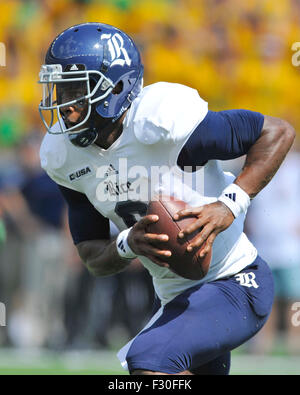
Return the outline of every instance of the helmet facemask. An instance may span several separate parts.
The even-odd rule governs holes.
[[[38,82],[43,85],[43,98],[39,106],[39,110],[41,118],[48,132],[53,134],[74,133],[79,133],[89,129],[88,123],[92,110],[92,105],[103,100],[110,95],[114,87],[113,82],[99,71],[93,70],[86,70],[84,65],[80,64],[68,66],[67,71],[62,71],[62,66],[58,64],[42,65],[40,73],[40,78]],[[68,127],[64,121],[62,109],[71,105],[81,111],[87,106],[83,119],[75,124]],[[52,128],[57,121],[61,129],[53,131]]]

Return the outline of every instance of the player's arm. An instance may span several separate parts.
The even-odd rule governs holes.
[[[127,268],[131,262],[130,258],[123,258],[120,254],[116,241],[110,239],[109,220],[101,215],[90,202],[85,195],[67,188],[60,186],[60,189],[68,205],[68,212],[70,232],[80,257],[91,274],[95,276],[107,276],[115,274]],[[146,216],[133,226],[128,242],[133,249],[135,256],[140,255],[146,256],[154,262],[161,266],[169,266],[162,261],[165,256],[169,256],[172,252],[159,249],[154,245],[155,241],[161,245],[161,241],[168,241],[168,236],[164,235],[153,235],[147,233],[147,225],[158,220],[157,216]]]
[[[122,259],[118,253],[116,247],[116,243],[103,240],[85,240],[76,245],[80,257],[85,264],[91,274],[95,276],[107,276],[115,274],[127,268],[131,261],[127,259]]]
[[[291,146],[295,137],[295,129],[287,122],[280,119],[245,110],[233,110],[216,113],[210,112],[194,132],[179,156],[179,165],[200,165],[211,159],[219,159],[223,160],[236,158],[246,154],[246,159],[242,170],[234,182],[233,188],[245,200],[255,197],[267,184],[272,178],[280,166]],[[202,256],[211,249],[213,242],[218,234],[229,227],[235,218],[235,212],[230,209],[221,200],[211,204],[189,210],[180,211],[174,219],[178,219],[193,214],[199,218],[190,226],[180,232],[179,237],[190,234],[196,230],[202,228],[198,235],[189,246],[189,250],[199,246],[206,241],[206,246],[202,252]]]
[[[60,189],[66,200],[68,205],[69,226],[74,243],[80,257],[85,264],[90,273],[97,277],[104,276],[109,276],[122,271],[128,267],[133,259],[138,255],[142,255],[147,257],[160,266],[170,266],[164,261],[164,257],[170,256],[171,252],[158,248],[164,242],[168,240],[168,235],[147,234],[147,227],[150,223],[158,221],[158,217],[154,215],[148,215],[144,217],[131,228],[128,237],[128,245],[135,257],[129,258],[123,258],[120,254],[120,249],[117,248],[117,240],[110,240],[109,224],[109,220],[101,215],[90,202],[85,195],[67,188],[60,186]]]
[[[171,256],[171,251],[163,249],[163,242],[168,241],[168,236],[161,234],[150,234],[146,231],[149,224],[157,221],[158,217],[154,215],[149,215],[144,217],[133,226],[128,233],[125,230],[126,236],[122,240],[126,240],[127,246],[126,250],[134,255],[129,258],[122,258],[120,255],[120,249],[116,247],[120,239],[115,240],[111,242],[101,244],[99,240],[95,240],[85,241],[77,245],[78,251],[82,259],[86,264],[90,272],[97,276],[105,276],[114,274],[125,269],[130,264],[131,260],[136,258],[139,255],[145,256],[158,265],[164,267],[170,267],[163,258]]]
[[[261,135],[248,151],[243,169],[234,182],[238,185],[248,194],[251,199],[255,197],[270,181],[278,170],[286,155],[290,149],[295,137],[295,130],[289,123],[283,120],[265,115]]]
[[[84,194],[77,192],[65,187],[59,186],[68,206],[69,227],[75,245],[82,260],[91,274],[95,276],[105,276],[114,274],[123,270],[130,264],[130,260],[121,259],[116,250],[115,241],[110,240],[109,220],[101,215],[90,202]]]

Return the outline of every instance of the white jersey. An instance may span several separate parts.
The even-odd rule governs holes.
[[[144,88],[139,96],[134,100],[125,117],[122,134],[107,150],[94,145],[84,148],[75,147],[68,139],[67,135],[58,135],[46,134],[40,150],[42,166],[54,181],[66,187],[85,194],[93,206],[103,215],[115,223],[120,230],[125,229],[145,214],[146,205],[154,194],[172,195],[187,202],[191,206],[199,206],[216,201],[222,190],[234,180],[234,175],[222,171],[218,161],[209,161],[195,172],[183,171],[176,165],[178,156],[185,143],[196,127],[206,116],[208,109],[207,104],[194,89],[178,84],[160,82]],[[139,257],[142,263],[150,271],[156,293],[164,304],[186,289],[197,284],[233,275],[254,261],[258,252],[243,232],[244,215],[240,215],[230,227],[216,237],[213,247],[212,260],[209,271],[204,279],[195,281],[182,278],[166,268],[160,267],[144,257]]]

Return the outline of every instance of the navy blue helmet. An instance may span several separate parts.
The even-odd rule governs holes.
[[[49,133],[68,133],[71,141],[80,146],[86,146],[94,142],[98,133],[89,122],[93,109],[102,117],[115,122],[124,112],[141,91],[143,82],[143,68],[139,51],[132,39],[122,31],[110,25],[99,23],[85,23],[70,27],[57,36],[51,44],[45,58],[45,64],[41,66],[39,83],[43,84],[43,98],[39,106],[40,115]],[[88,109],[84,119],[77,124],[70,127],[66,126],[61,109],[66,106],[73,105],[81,105],[88,102]],[[67,101],[63,101],[61,92],[70,86],[74,96],[69,96]],[[118,95],[112,92],[117,85],[119,86]],[[53,130],[53,125],[58,121],[60,127]],[[45,111],[50,113],[50,117],[45,116]]]

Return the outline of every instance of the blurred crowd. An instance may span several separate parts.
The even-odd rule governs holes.
[[[295,307],[300,300],[300,209],[299,205],[300,183],[300,153],[297,149],[297,141],[294,148],[290,151],[275,177],[254,200],[250,208],[246,225],[246,230],[251,240],[255,245],[259,252],[268,263],[272,269],[275,287],[275,301],[270,318],[263,330],[257,338],[257,342],[253,346],[254,351],[268,352],[275,346],[280,347],[284,346],[288,352],[300,354],[300,323],[293,318]]]
[[[34,125],[40,125],[36,108],[41,96],[40,88],[37,83],[39,70],[47,48],[54,37],[60,32],[73,24],[88,21],[99,21],[115,25],[132,35],[142,52],[145,65],[145,85],[161,80],[183,83],[194,87],[199,90],[201,96],[208,101],[211,109],[241,108],[258,109],[264,113],[289,119],[299,130],[300,120],[300,112],[293,109],[300,107],[300,97],[298,93],[299,68],[292,66],[292,43],[300,41],[300,0],[273,1],[265,0],[65,0],[0,0],[0,41],[6,45],[6,67],[2,67],[0,73],[0,144],[9,143]]]
[[[300,101],[299,86],[300,68],[292,65],[292,44],[300,40],[300,0],[271,1],[266,0],[0,0],[0,40],[6,47],[6,67],[0,67],[0,302],[7,304],[7,327],[0,330],[0,345],[65,347],[108,346],[111,341],[111,328],[121,329],[125,338],[135,335],[149,317],[153,293],[150,277],[137,261],[129,271],[107,278],[92,278],[81,263],[70,238],[67,223],[66,208],[56,186],[39,167],[38,151],[43,132],[37,108],[41,97],[41,89],[37,83],[39,70],[49,44],[58,33],[73,24],[89,21],[98,21],[118,26],[132,36],[140,48],[145,66],[145,85],[158,81],[178,82],[194,87],[208,103],[211,110],[245,108],[287,119],[299,132],[300,128]],[[270,350],[277,333],[288,335],[289,350],[300,340],[300,327],[291,327],[289,315],[293,301],[300,301],[299,280],[300,254],[299,207],[296,200],[300,183],[299,148],[295,147],[281,171],[256,201],[249,212],[246,230],[249,236],[259,247],[260,253],[274,269],[278,293],[272,319],[261,338],[269,339],[270,346],[264,341],[258,339],[254,348]],[[278,220],[278,212],[285,220]]]

